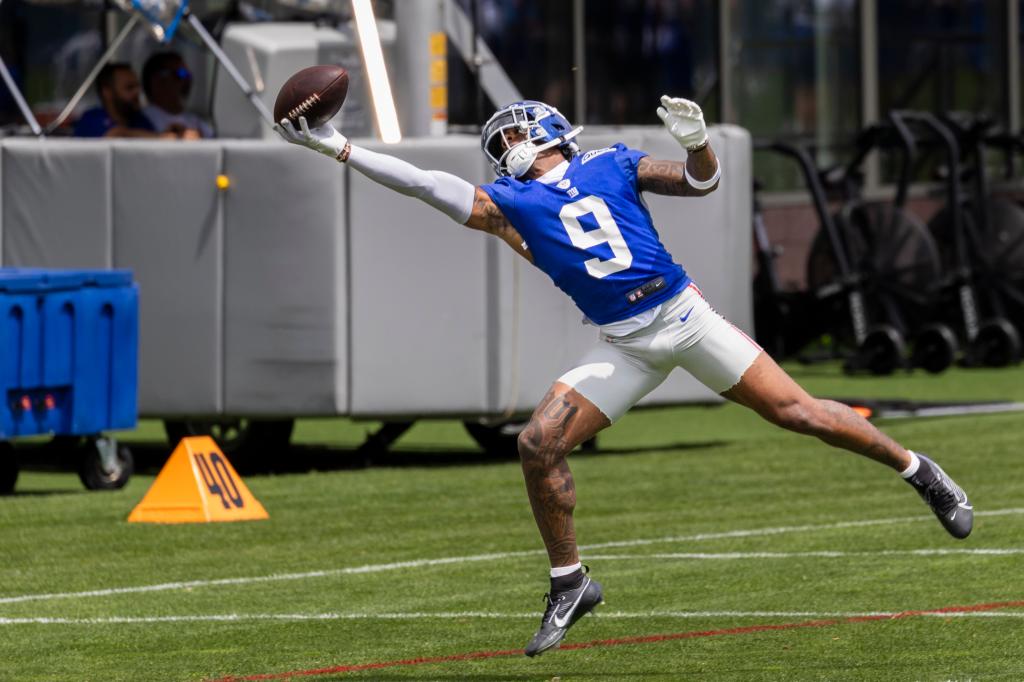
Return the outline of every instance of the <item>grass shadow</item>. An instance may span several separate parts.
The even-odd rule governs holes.
[[[0,499],[9,499],[23,497],[27,498],[32,497],[46,497],[58,495],[75,495],[84,494],[89,492],[84,486],[80,489],[53,489],[31,490],[27,491],[17,490],[0,496]]]
[[[282,457],[272,459],[260,466],[254,466],[240,460],[231,462],[243,475],[276,474],[359,470],[374,467],[403,468],[428,468],[478,466],[518,462],[518,455],[513,451],[495,453],[472,447],[467,448],[416,446],[399,446],[386,450],[376,450],[355,446],[313,445],[293,444]],[[574,451],[571,458],[638,455],[648,453],[707,449],[727,444],[724,440],[668,443],[638,447],[613,447]],[[153,475],[160,471],[173,450],[170,444],[157,441],[122,441],[132,451],[136,473]],[[21,452],[19,458],[23,470],[44,471],[75,471],[75,465],[65,456],[39,448],[32,452]],[[33,491],[25,494],[62,494],[70,491]]]

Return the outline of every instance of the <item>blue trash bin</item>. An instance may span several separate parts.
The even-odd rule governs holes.
[[[29,268],[0,268],[0,413],[0,442],[23,436],[45,434],[87,438],[80,475],[90,489],[122,487],[131,473],[131,453],[100,433],[106,430],[134,428],[137,416],[138,328],[138,289],[130,271],[53,270]],[[11,464],[0,463],[0,492],[11,475]],[[15,459],[1,452],[0,459]]]

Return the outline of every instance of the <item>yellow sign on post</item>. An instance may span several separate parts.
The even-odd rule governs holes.
[[[267,512],[251,493],[212,438],[204,435],[182,439],[143,498],[127,518],[129,522],[176,523],[254,520],[269,518]]]

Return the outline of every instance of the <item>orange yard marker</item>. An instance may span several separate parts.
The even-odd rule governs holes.
[[[269,519],[267,512],[251,493],[211,437],[197,436],[182,439],[143,498],[127,518],[130,522],[178,523]]]

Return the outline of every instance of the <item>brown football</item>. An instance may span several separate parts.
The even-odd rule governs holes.
[[[346,99],[349,82],[348,72],[343,67],[336,65],[319,65],[302,69],[289,78],[279,91],[274,107],[274,119],[278,122],[287,117],[297,128],[299,116],[304,116],[310,128],[321,126],[337,114]]]

